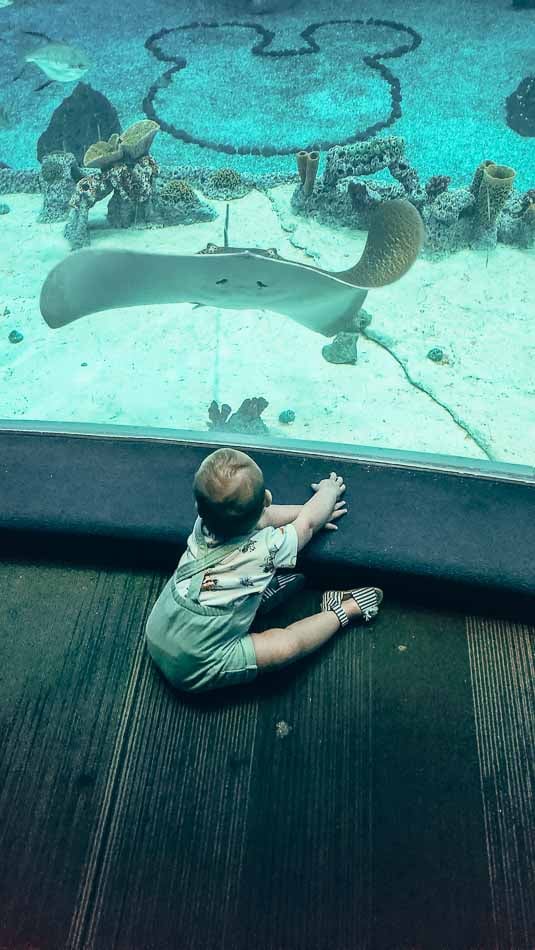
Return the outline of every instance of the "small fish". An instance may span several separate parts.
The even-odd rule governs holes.
[[[36,49],[24,55],[24,62],[36,64],[48,78],[48,82],[39,88],[43,88],[50,82],[55,81],[65,83],[79,80],[87,71],[91,65],[86,55],[77,47],[64,43],[51,40],[43,34],[30,33],[30,31],[25,31],[29,35],[38,36],[46,41]]]

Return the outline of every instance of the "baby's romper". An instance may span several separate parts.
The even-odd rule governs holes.
[[[257,676],[257,664],[253,643],[248,633],[263,594],[247,594],[238,601],[219,607],[200,604],[198,599],[205,571],[239,549],[249,540],[247,536],[211,550],[202,541],[203,555],[177,569],[165,586],[153,607],[146,626],[146,641],[149,654],[168,681],[174,686],[186,691],[201,691],[229,686],[250,681]],[[177,584],[188,578],[192,578],[186,598],[178,593]]]

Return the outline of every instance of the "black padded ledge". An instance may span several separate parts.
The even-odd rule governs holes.
[[[314,580],[331,585],[373,579],[423,601],[432,598],[458,602],[475,609],[503,609],[504,614],[535,617],[535,481],[533,469],[519,467],[511,474],[485,462],[462,462],[463,471],[454,470],[452,459],[381,453],[361,457],[325,445],[322,452],[278,445],[264,446],[241,446],[258,461],[277,503],[300,503],[310,497],[310,484],[335,469],[345,476],[349,511],[338,532],[318,534],[300,557],[300,566]],[[223,436],[219,442],[190,433],[190,440],[140,435],[32,430],[14,425],[0,430],[1,508],[0,543],[3,557],[42,555],[74,561],[117,562],[140,566],[154,565],[172,570],[183,548],[194,518],[191,488],[193,474],[203,457],[216,446],[232,443]]]

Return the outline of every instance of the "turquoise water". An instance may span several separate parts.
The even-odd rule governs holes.
[[[470,187],[477,166],[485,159],[514,170],[511,208],[518,217],[535,182],[535,91],[526,106],[533,116],[530,134],[521,134],[507,123],[506,101],[524,79],[534,75],[535,9],[515,10],[509,0],[432,5],[424,2],[300,2],[272,13],[252,13],[247,2],[189,3],[185,12],[171,2],[136,3],[117,12],[105,2],[15,2],[0,8],[0,160],[13,171],[0,173],[1,201],[7,204],[0,247],[3,381],[0,416],[8,420],[105,424],[205,432],[229,430],[220,405],[227,402],[235,412],[246,398],[262,397],[268,404],[259,416],[243,414],[230,430],[238,440],[249,436],[485,459],[506,464],[535,464],[535,357],[534,249],[527,230],[517,241],[486,245],[479,236],[441,250],[428,244],[405,277],[367,295],[364,307],[372,322],[348,346],[349,358],[337,364],[325,358],[326,340],[305,323],[245,300],[229,311],[200,300],[170,302],[155,298],[125,314],[123,306],[52,331],[39,312],[39,292],[49,270],[71,254],[62,221],[38,220],[42,199],[35,187],[14,187],[15,171],[38,172],[37,143],[56,110],[82,81],[104,95],[116,111],[121,130],[148,118],[162,125],[149,150],[160,170],[159,182],[178,176],[195,188],[205,214],[148,228],[137,216],[125,230],[105,220],[107,196],[91,210],[91,249],[194,254],[210,243],[249,247],[275,247],[282,257],[339,272],[354,264],[363,250],[369,220],[296,202],[296,152],[319,147],[320,161],[314,194],[319,203],[329,147],[349,141],[402,136],[406,160],[418,174],[421,189],[432,176],[448,176],[450,190]],[[46,67],[29,62],[21,73],[24,56],[47,40],[77,47],[87,59],[87,72],[47,84]],[[230,168],[243,177],[237,192],[215,188],[209,173]],[[370,180],[395,185],[390,170],[378,168]],[[207,415],[212,399],[219,407]]]

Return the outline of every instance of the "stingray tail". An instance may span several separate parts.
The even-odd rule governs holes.
[[[408,201],[403,198],[381,203],[372,217],[365,247],[360,260],[351,268],[342,272],[328,272],[333,276],[359,287],[365,288],[382,287],[394,282],[404,275],[412,266],[422,247],[425,235],[424,224],[416,208]]]

